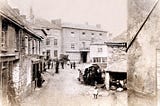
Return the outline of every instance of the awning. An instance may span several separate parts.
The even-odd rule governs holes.
[[[108,64],[108,66],[105,70],[105,71],[110,72],[127,72],[127,60],[123,60],[121,61],[116,61],[113,63],[112,64]]]

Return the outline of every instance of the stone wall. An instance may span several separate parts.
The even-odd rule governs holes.
[[[76,58],[76,60],[73,59],[72,61],[77,61],[78,59],[80,63],[81,59],[81,55],[80,53],[83,51],[87,51],[87,62],[90,62],[90,53],[89,55],[90,51],[89,53],[90,49],[89,51],[90,47],[90,44],[94,42],[102,42],[100,43],[106,42],[108,38],[107,39],[108,35],[107,37],[107,32],[103,32],[96,30],[95,31],[93,30],[82,29],[74,28],[63,28],[62,26],[62,43],[63,53],[68,53],[70,59],[70,57],[73,58],[70,56],[76,57],[77,55],[77,53],[79,53],[79,59]],[[74,48],[71,48],[71,45],[74,44]],[[71,54],[73,55],[70,55]]]
[[[156,104],[156,88],[157,90],[156,81],[156,51],[159,47],[160,41],[160,29],[159,31],[160,25],[160,13],[158,12],[160,8],[160,3],[158,3],[158,4],[151,15],[133,43],[129,49],[128,54],[128,76],[127,80],[128,88],[128,105],[131,106],[143,105],[148,106],[155,106]],[[132,39],[133,38],[152,8],[155,2],[155,0],[129,0],[128,3],[128,45],[131,41]]]
[[[62,40],[61,35],[61,29],[50,29],[49,33],[51,33],[46,37],[50,40],[50,44],[48,45],[46,45],[46,50],[50,50],[51,55],[50,53],[50,55],[52,59],[59,58],[60,58],[60,54],[62,53],[62,49],[61,45],[62,43],[61,38]],[[54,56],[54,51],[56,50],[58,54],[57,53],[57,57]],[[53,44],[55,43],[55,39],[57,39],[57,45]]]

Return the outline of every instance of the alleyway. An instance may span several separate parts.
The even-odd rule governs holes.
[[[60,73],[58,74],[53,74],[54,72],[54,70],[48,70],[47,74],[46,72],[45,75],[46,81],[44,84],[43,88],[42,88],[39,90],[37,90],[32,94],[25,99],[21,104],[23,106],[127,106],[127,93],[125,92],[118,92],[112,91],[100,90],[100,94],[98,97],[98,99],[94,99],[92,95],[94,87],[81,84],[80,83],[77,79],[78,75],[78,71],[73,69],[69,69],[71,68],[67,66],[65,69],[60,69]]]

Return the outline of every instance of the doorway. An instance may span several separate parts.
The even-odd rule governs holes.
[[[87,52],[81,52],[81,61],[84,63],[88,62],[87,61]]]

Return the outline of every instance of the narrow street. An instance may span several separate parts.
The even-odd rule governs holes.
[[[93,93],[94,87],[92,86],[87,86],[80,83],[77,79],[78,75],[78,71],[70,68],[69,66],[66,66],[65,69],[61,69],[60,67],[60,71],[59,74],[55,74],[53,69],[48,70],[44,75],[46,80],[43,86],[43,87],[38,90],[37,90],[32,94],[23,100],[21,104],[23,106],[127,106],[127,93],[126,91],[124,92],[108,91],[100,89],[98,99],[94,99],[93,97]]]

